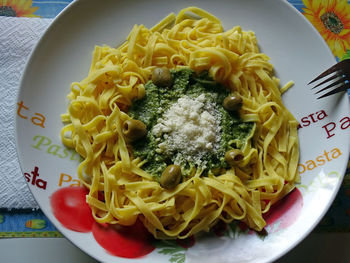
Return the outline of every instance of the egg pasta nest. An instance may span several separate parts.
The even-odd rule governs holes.
[[[262,230],[266,224],[263,215],[270,209],[272,205],[291,191],[299,179],[297,168],[299,153],[297,130],[298,123],[282,103],[281,95],[290,85],[290,83],[280,89],[278,79],[273,76],[273,67],[265,54],[260,53],[254,33],[242,31],[238,25],[224,32],[221,22],[217,18],[203,10],[195,7],[188,7],[177,14],[171,14],[150,30],[142,25],[135,25],[127,38],[126,42],[117,48],[106,46],[95,46],[91,66],[87,77],[79,82],[72,83],[68,97],[70,101],[67,112],[61,116],[66,125],[62,128],[61,135],[62,141],[68,147],[73,148],[84,158],[77,170],[79,178],[89,190],[86,201],[90,205],[95,220],[100,223],[132,225],[138,218],[156,238],[185,238],[202,231],[207,231],[220,220],[229,223],[235,220],[242,221],[251,228],[258,231]],[[133,157],[131,144],[122,132],[122,124],[131,118],[126,112],[134,100],[142,98],[145,94],[145,83],[150,80],[154,67],[165,67],[172,69],[190,68],[196,72],[208,71],[213,79],[237,94],[242,98],[242,106],[239,113],[242,120],[255,123],[255,133],[240,147],[245,158],[237,165],[225,170],[219,175],[210,173],[202,175],[203,170],[199,167],[174,188],[169,190],[162,188],[154,176],[141,169],[145,161]]]

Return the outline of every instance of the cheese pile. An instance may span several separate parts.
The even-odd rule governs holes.
[[[192,98],[186,95],[178,99],[178,101],[172,104],[162,117],[157,120],[157,124],[152,129],[153,134],[157,137],[157,141],[159,142],[157,152],[169,155],[175,155],[174,164],[180,164],[186,161],[204,168],[206,164],[202,157],[209,152],[207,151],[212,151],[216,152],[219,147],[221,126],[220,127],[221,116],[216,104],[206,98],[205,94],[201,94],[199,97]]]

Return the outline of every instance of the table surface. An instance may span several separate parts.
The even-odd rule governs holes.
[[[45,263],[75,263],[79,262],[90,263],[98,262],[77,248],[65,238],[11,238],[9,239],[0,239],[0,248],[1,262],[20,263],[28,262]],[[340,263],[350,262],[350,233],[312,233],[295,248],[277,261],[275,263],[299,263],[310,262],[327,263],[331,262]]]
[[[14,263],[21,262],[35,262],[39,263],[48,262],[54,263],[59,262],[69,263],[84,262],[88,263],[97,261],[84,253],[65,238],[2,238],[0,241],[0,262],[9,262]],[[333,232],[319,231],[314,231],[294,249],[277,261],[277,263],[300,262],[350,262],[350,232],[335,232],[340,229],[333,228]],[[73,0],[59,1],[36,0],[31,2],[33,7],[37,8],[34,15],[46,18],[54,18],[56,15]],[[301,12],[305,1],[299,0],[288,0],[296,8]],[[343,217],[344,220],[338,221],[338,225],[347,221],[349,217]],[[334,211],[338,209],[337,206],[332,206]],[[326,223],[331,220],[325,220]]]

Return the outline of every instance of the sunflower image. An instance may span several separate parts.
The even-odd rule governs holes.
[[[40,17],[36,15],[34,15],[34,12],[39,8],[37,7],[33,7],[32,4],[32,0],[0,0],[0,16],[19,17]]]
[[[340,58],[350,49],[350,6],[346,0],[303,0],[305,7],[303,9],[305,17],[309,20],[320,33],[326,41],[334,55]]]

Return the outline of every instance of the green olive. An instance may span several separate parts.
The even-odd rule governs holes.
[[[133,141],[135,141],[145,136],[147,132],[147,128],[145,124],[138,120],[131,119],[124,121],[122,129],[123,134],[128,138]]]
[[[174,164],[166,167],[166,168],[163,172],[160,178],[160,185],[164,188],[169,190],[177,186],[180,182],[182,175],[180,166]]]
[[[158,67],[154,69],[152,75],[152,81],[156,86],[161,87],[170,87],[172,84],[172,77],[169,69],[165,67],[160,68]]]
[[[240,96],[233,94],[229,94],[223,101],[223,107],[228,111],[236,111],[240,109],[242,105],[242,100]]]
[[[242,151],[237,149],[232,149],[234,150],[227,151],[225,154],[225,160],[228,164],[232,166],[238,163],[243,160],[244,156],[243,152]]]

